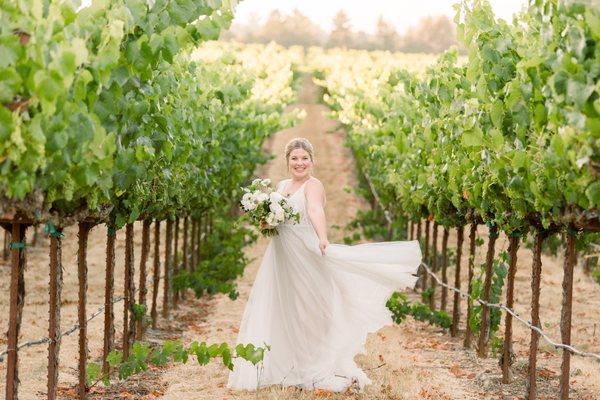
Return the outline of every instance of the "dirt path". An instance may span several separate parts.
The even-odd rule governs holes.
[[[517,354],[514,383],[506,386],[500,385],[500,371],[494,358],[479,360],[472,350],[462,349],[462,337],[454,339],[442,330],[408,318],[402,325],[388,326],[368,336],[367,355],[357,355],[356,360],[374,382],[360,395],[344,395],[270,387],[257,392],[233,391],[226,388],[228,370],[217,361],[201,367],[193,360],[185,364],[152,369],[93,397],[105,399],[113,398],[194,400],[199,399],[314,399],[321,398],[344,399],[518,399],[523,398],[530,330],[515,322],[515,350]],[[317,162],[314,175],[324,182],[328,199],[326,211],[330,227],[344,227],[366,203],[344,189],[356,187],[354,162],[349,150],[343,145],[344,133],[336,130],[337,122],[327,118],[327,108],[317,103],[318,89],[306,78],[300,93],[298,106],[307,111],[307,117],[303,124],[276,134],[269,143],[276,156],[259,175],[278,181],[287,177],[282,153],[285,143],[293,137],[306,137],[315,145]],[[263,239],[247,250],[253,260],[238,283],[240,297],[234,302],[223,294],[196,300],[189,296],[169,320],[159,319],[159,330],[149,333],[149,340],[180,338],[186,343],[193,341],[226,342],[234,346],[243,310],[268,240]],[[47,335],[48,257],[47,245],[29,250],[26,277],[26,299],[21,342]],[[578,269],[575,274],[573,343],[582,350],[600,352],[600,323],[597,312],[600,307],[600,287]],[[544,257],[541,303],[543,329],[554,338],[560,338],[559,328],[562,269],[561,258]],[[20,351],[21,400],[45,398],[47,346],[38,346]],[[104,289],[104,255],[106,231],[103,226],[92,230],[89,243],[88,315],[102,305]],[[63,252],[65,276],[62,309],[62,326],[65,330],[77,321],[76,229],[68,228]],[[574,357],[572,363],[572,399],[600,399],[599,364],[588,360]],[[542,341],[538,358],[540,398],[556,398],[561,355]],[[70,398],[68,388],[77,381],[77,334],[63,338],[59,381],[64,389],[61,398]],[[516,286],[516,310],[527,318],[529,312],[531,251],[521,247]],[[96,359],[101,355],[102,333],[102,315],[89,324],[90,357]],[[121,295],[123,285],[124,233],[118,232],[115,295]],[[0,264],[0,309],[7,310],[9,269]],[[122,330],[122,302],[115,307],[117,341]],[[331,228],[330,241],[340,243],[344,234],[341,229]],[[138,268],[140,249],[140,227],[136,225],[136,273]],[[0,363],[0,395],[4,394],[5,363]],[[6,332],[7,318],[0,316],[0,332]],[[506,250],[507,240],[501,237],[496,248]],[[4,334],[0,338],[0,349],[4,349],[6,342]],[[483,261],[483,250],[478,249],[477,262]],[[479,235],[486,236],[483,228]],[[450,245],[455,242],[451,234]]]

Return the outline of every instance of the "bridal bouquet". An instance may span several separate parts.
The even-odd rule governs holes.
[[[270,187],[271,179],[255,179],[250,186],[242,189],[244,193],[241,202],[241,208],[249,218],[253,225],[257,227],[264,236],[273,236],[277,234],[276,227],[286,221],[291,220],[299,223],[299,213],[288,203],[287,199]]]

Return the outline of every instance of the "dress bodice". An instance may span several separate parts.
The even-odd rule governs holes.
[[[300,213],[300,218],[299,225],[311,225],[307,210],[306,203],[306,197],[304,191],[307,180],[295,192],[288,196],[284,196],[292,207]],[[279,183],[276,191],[283,195],[284,189],[291,183],[291,179],[285,179]],[[288,225],[296,225],[295,221],[287,221],[283,224]]]

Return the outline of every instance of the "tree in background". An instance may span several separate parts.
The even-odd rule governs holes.
[[[453,22],[446,16],[429,16],[421,19],[416,27],[409,29],[403,37],[403,42],[399,49],[404,52],[413,52],[440,53],[447,49],[453,45],[458,45],[456,37],[456,28]]]
[[[378,49],[383,50],[411,52],[440,53],[452,46],[457,44],[455,25],[447,16],[426,17],[422,19],[404,35],[399,34],[393,25],[380,16],[377,22],[375,34],[370,34],[363,31],[356,32],[352,30],[349,18],[345,10],[340,10],[332,19],[333,30],[328,34],[309,18],[296,9],[289,15],[283,15],[277,10],[273,10],[262,25],[257,16],[251,17],[246,24],[234,23],[231,29],[223,34],[221,38],[227,40],[232,39],[247,43],[266,43],[274,41],[284,46],[300,45],[305,47],[312,46],[320,46],[350,48],[370,50]]]
[[[301,45],[306,47],[325,44],[326,32],[317,25],[308,17],[301,13],[299,10],[295,9],[291,15],[285,21],[288,31],[288,36],[286,39],[293,45]]]
[[[257,15],[252,15],[246,24],[235,24],[227,31],[221,35],[221,39],[226,40],[235,40],[247,43],[267,43],[274,41],[284,46],[300,45],[303,46],[316,46],[323,45],[327,36],[324,30],[322,29],[306,16],[296,9],[288,16],[284,16],[277,10],[273,10],[262,25]]]
[[[379,16],[376,27],[376,31],[374,41],[377,48],[382,50],[386,50],[395,51],[399,49],[401,44],[402,39],[396,30],[391,24],[384,20],[383,16]]]
[[[333,28],[329,36],[327,43],[327,47],[340,47],[349,48],[353,47],[353,32],[350,27],[350,21],[348,16],[344,10],[340,10],[333,18]]]

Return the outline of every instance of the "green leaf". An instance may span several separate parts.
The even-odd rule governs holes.
[[[14,97],[20,92],[22,83],[22,79],[15,69],[11,67],[8,68],[0,69],[0,102],[5,103],[12,102]]]
[[[504,138],[502,132],[498,129],[494,128],[490,130],[490,137],[491,141],[490,145],[491,149],[497,151],[501,150],[504,144]]]
[[[108,355],[107,357],[107,361],[111,367],[115,367],[116,366],[122,362],[122,353],[116,350],[112,350]]]
[[[492,105],[490,116],[495,127],[500,129],[502,127],[504,111],[504,105],[502,101],[500,100],[496,100]]]
[[[599,204],[600,206],[600,183],[599,181],[595,181],[588,186],[585,191],[586,195],[590,202],[590,208],[598,207]]]
[[[567,83],[567,94],[568,98],[574,102],[578,107],[582,107],[590,96],[595,90],[595,85],[591,83],[588,84],[576,81],[577,80],[570,79]]]
[[[463,132],[462,137],[462,143],[466,146],[481,146],[483,143],[483,135],[481,130],[479,127],[475,126],[473,129]]]
[[[101,378],[102,374],[102,368],[100,364],[94,363],[89,363],[87,364],[86,375],[86,381],[88,386],[90,386]]]

